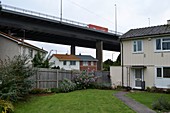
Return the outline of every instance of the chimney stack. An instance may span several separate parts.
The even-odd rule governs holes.
[[[170,25],[170,20],[167,20],[167,24]]]

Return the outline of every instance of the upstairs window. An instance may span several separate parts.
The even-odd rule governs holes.
[[[76,61],[70,61],[70,65],[76,65]]]
[[[156,39],[156,50],[161,51],[165,51],[170,50],[170,38],[162,38],[160,39]]]
[[[136,52],[134,53],[138,52],[142,52],[143,50],[143,44],[141,40],[136,40],[138,41],[133,41],[133,52]]]

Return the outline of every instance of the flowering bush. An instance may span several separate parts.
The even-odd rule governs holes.
[[[60,92],[70,92],[76,90],[76,84],[69,80],[69,79],[65,79],[59,83],[59,88]]]
[[[95,83],[96,83],[97,77],[96,77],[93,75],[81,74],[83,75],[75,75],[73,80],[77,86],[77,89],[82,89],[93,88]]]

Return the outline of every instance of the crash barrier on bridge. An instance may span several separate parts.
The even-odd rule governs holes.
[[[54,16],[46,14],[45,14],[38,12],[24,9],[8,5],[2,4],[0,4],[1,9],[8,10],[8,11],[12,11],[16,12],[30,15],[39,17],[52,20],[56,21],[60,21],[66,23],[79,26],[87,28],[91,28],[88,26],[91,24],[87,24],[75,21],[69,20],[70,19],[61,18]],[[123,33],[111,30],[107,30],[107,32],[113,33],[115,34],[122,35]],[[104,32],[106,32],[106,30],[102,30],[94,29],[93,30]]]
[[[35,75],[30,78],[30,79],[34,81],[33,89],[34,88],[38,88],[45,89],[58,87],[58,83],[66,78],[66,79],[73,80],[75,75],[80,75],[83,73],[80,71],[70,71],[62,70],[52,69],[40,68],[36,71]],[[88,72],[85,74],[91,75],[95,75],[98,79],[97,78],[97,83],[110,83],[110,78],[109,76],[110,72],[106,71],[95,71],[97,72],[89,73]]]

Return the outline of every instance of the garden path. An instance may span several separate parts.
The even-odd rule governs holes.
[[[121,91],[122,92],[119,92],[113,95],[115,96],[123,102],[132,109],[136,112],[139,113],[156,113],[156,112],[147,107],[140,103],[132,99],[127,97],[127,96],[124,95],[128,93],[129,92],[125,92]]]

